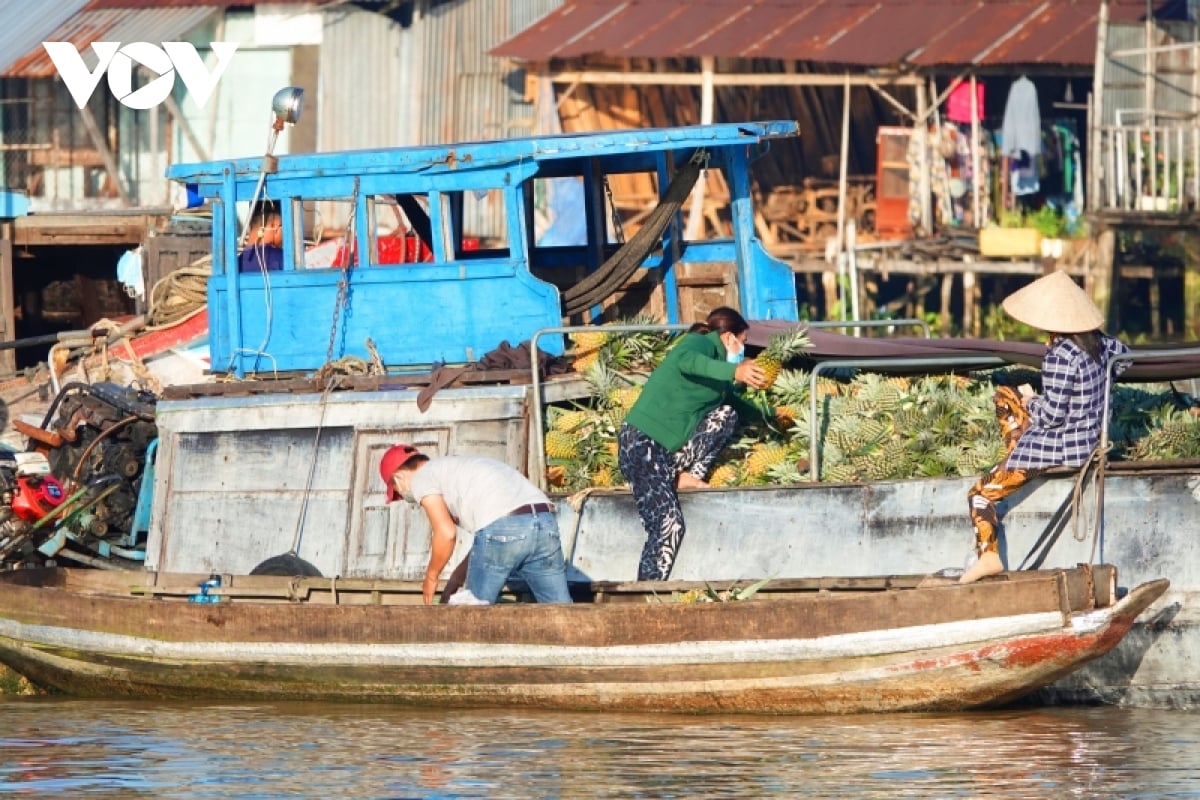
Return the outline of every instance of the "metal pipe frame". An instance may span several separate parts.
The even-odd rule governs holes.
[[[925,339],[932,338],[930,328],[926,321],[914,318],[901,318],[899,319],[857,320],[843,321],[800,321],[797,325],[803,325],[809,328],[858,328],[881,327],[921,327]]]
[[[1116,364],[1126,362],[1147,361],[1162,358],[1173,358],[1183,356],[1200,356],[1200,347],[1165,349],[1131,351],[1113,356],[1109,359],[1106,370],[1106,387],[1103,410],[1103,421],[1100,444],[1101,451],[1106,454],[1110,446],[1109,432],[1110,426],[1111,402],[1111,391],[1114,381],[1114,368]]]

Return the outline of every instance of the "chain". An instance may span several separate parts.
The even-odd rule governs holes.
[[[603,175],[603,186],[606,198],[611,214],[613,228],[618,243],[625,244],[625,237],[622,224],[607,175]]]
[[[354,179],[354,187],[351,210],[346,224],[347,242],[347,253],[346,264],[341,273],[332,318],[326,357],[326,363],[332,363],[339,320],[348,300],[349,279],[351,270],[354,264],[355,251],[353,245],[356,240],[355,230],[357,221],[356,216],[359,191],[359,179],[356,175]]]

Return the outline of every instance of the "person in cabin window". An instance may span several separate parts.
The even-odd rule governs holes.
[[[729,442],[741,420],[762,420],[763,411],[739,395],[744,386],[763,388],[766,375],[758,364],[743,359],[749,325],[738,311],[721,306],[710,313],[705,322],[696,324],[680,339],[650,376],[624,421],[618,435],[618,466],[630,485],[647,537],[639,562],[638,580],[668,580],[686,530],[677,489],[707,486],[706,477],[723,447]]]
[[[432,529],[431,554],[422,587],[424,603],[433,604],[440,575],[453,553],[459,527],[475,534],[467,562],[465,587],[450,598],[452,604],[495,603],[505,583],[514,578],[523,580],[539,603],[571,603],[564,558],[555,511],[547,496],[515,469],[499,460],[477,456],[445,456],[430,458],[410,444],[398,444],[385,451],[380,463],[380,474],[387,487],[387,503],[402,498],[424,510]]]
[[[966,584],[1003,570],[997,539],[999,519],[995,505],[1052,466],[1080,467],[1087,463],[1100,441],[1107,393],[1108,363],[1111,358],[1128,350],[1124,344],[1102,333],[1103,315],[1083,290],[1065,272],[1054,271],[1007,297],[1001,305],[1012,318],[1048,333],[1048,346],[1041,365],[1042,394],[1036,395],[1027,384],[1016,390],[1002,385],[993,399],[1008,453],[1005,459],[980,478],[968,492],[969,512],[976,538],[974,558],[959,580]],[[1127,361],[1114,366],[1115,375],[1125,371]]]
[[[240,272],[278,271],[283,269],[282,228],[282,218],[277,206],[273,202],[263,201],[257,205],[251,214],[249,222],[250,228],[246,243],[238,258],[238,268]]]

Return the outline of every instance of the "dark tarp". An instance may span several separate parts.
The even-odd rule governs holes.
[[[1001,358],[1006,364],[1039,368],[1046,348],[1043,343],[1002,341],[975,338],[859,337],[812,328],[809,333],[814,345],[807,356],[816,363],[846,359],[883,359],[895,361],[895,365],[872,365],[870,370],[891,373],[918,374],[993,368],[1001,365],[986,363],[987,359]],[[1141,362],[1135,361],[1121,377],[1121,382],[1162,381],[1200,377],[1200,348],[1180,348],[1179,356],[1169,354]],[[772,321],[752,321],[747,341],[751,347],[764,348],[772,335],[798,327],[796,322]],[[961,359],[961,366],[942,364],[924,366],[902,362],[916,358]],[[1168,348],[1154,348],[1154,353],[1161,353]]]

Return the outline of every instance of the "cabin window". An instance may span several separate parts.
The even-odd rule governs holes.
[[[511,254],[508,231],[508,218],[504,192],[499,189],[476,189],[444,194],[449,234],[455,259],[508,258]]]
[[[584,180],[580,177],[537,179],[533,180],[532,217],[534,232],[534,241],[537,247],[581,247],[587,245],[587,216]]]
[[[297,203],[298,211],[296,220],[299,233],[297,239],[303,242],[305,267],[311,269],[343,268],[350,263],[357,263],[351,258],[357,251],[354,229],[354,204],[352,198],[340,199],[309,199]]]
[[[368,198],[368,210],[371,217],[370,226],[375,243],[376,257],[372,263],[382,265],[397,265],[434,261],[432,245],[428,194],[398,194],[394,195],[376,195]]]

